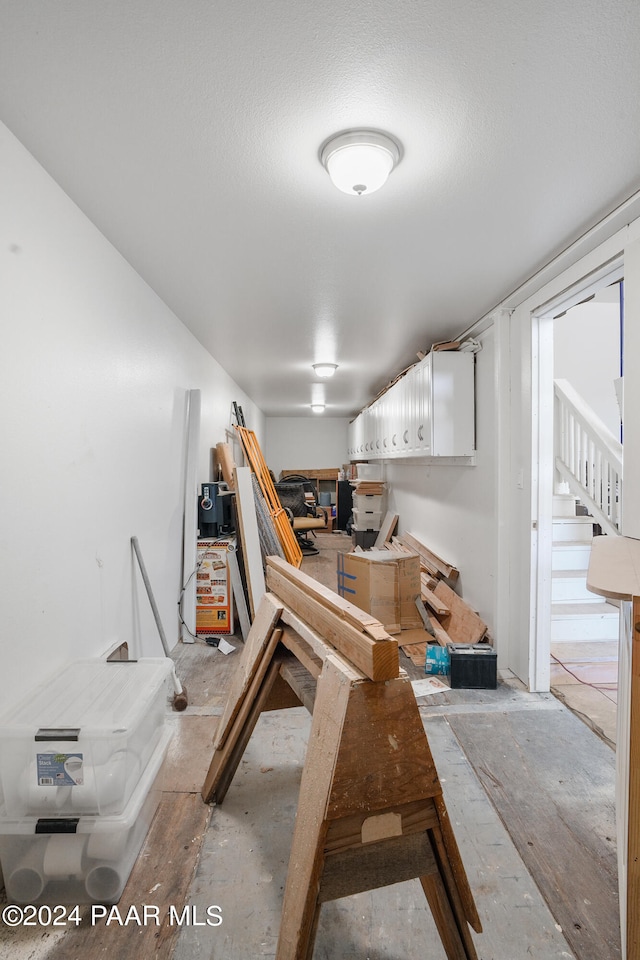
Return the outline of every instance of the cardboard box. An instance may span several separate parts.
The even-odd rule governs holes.
[[[415,605],[415,598],[420,595],[420,561],[417,554],[402,555],[383,550],[374,550],[358,553],[338,554],[338,594],[345,598],[380,621],[389,633],[398,633],[403,629],[409,629],[423,625]]]
[[[197,546],[196,597],[196,635],[201,636],[211,636],[228,635],[234,633],[233,606],[233,598],[229,575],[227,553],[229,546],[235,547],[235,539],[199,539]]]

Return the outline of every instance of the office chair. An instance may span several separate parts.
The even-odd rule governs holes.
[[[304,556],[318,555],[319,551],[309,537],[305,535],[319,529],[325,529],[327,525],[327,516],[325,511],[317,506],[317,497],[314,485],[305,478],[294,475],[289,475],[274,485],[283,508],[289,513],[293,529]]]

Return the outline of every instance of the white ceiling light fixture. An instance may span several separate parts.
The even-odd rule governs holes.
[[[344,193],[357,195],[370,194],[382,187],[391,172],[401,160],[401,147],[398,141],[386,134],[369,130],[353,130],[332,137],[322,146],[320,158],[335,186]]]
[[[325,409],[325,405],[323,404],[315,404],[315,403],[310,405],[312,412],[316,413],[317,414],[323,413]]]
[[[314,363],[312,366],[316,375],[322,378],[328,378],[333,376],[338,367],[338,365],[334,363]]]

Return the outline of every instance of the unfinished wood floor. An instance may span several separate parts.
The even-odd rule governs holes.
[[[528,694],[516,683],[503,682],[496,691],[450,691],[418,700],[462,856],[486,932],[474,938],[480,960],[616,960],[620,957],[614,815],[614,752],[551,695]],[[274,956],[299,783],[311,720],[302,708],[262,716],[222,806],[208,808],[199,794],[211,757],[211,742],[236,660],[200,643],[176,648],[177,669],[189,692],[189,709],[172,717],[177,729],[167,763],[167,781],[163,801],[118,908],[123,917],[131,906],[158,905],[162,925],[90,925],[88,907],[83,910],[84,923],[69,929],[0,927],[0,956],[20,960],[152,960],[250,960]],[[412,881],[327,904],[322,911],[313,960],[444,960],[444,954],[418,881]],[[321,555],[304,560],[304,570],[335,590],[336,551],[350,547],[346,537],[320,534]],[[169,906],[181,913],[186,904],[191,909],[189,926],[168,923]],[[208,926],[206,908],[215,905],[221,907],[222,925]],[[401,662],[413,678],[422,675],[405,657]]]

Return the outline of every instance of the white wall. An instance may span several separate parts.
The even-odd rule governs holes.
[[[495,579],[496,575],[494,434],[495,424],[494,332],[492,327],[481,337],[482,349],[476,356],[476,466],[414,465],[387,462],[385,474],[389,487],[388,507],[399,514],[399,530],[413,533],[435,552],[460,569],[459,588],[466,601],[477,610],[493,632],[495,616]],[[500,657],[500,638],[496,637],[498,653]]]
[[[620,315],[619,302],[601,302],[595,299],[578,305],[553,321],[554,357],[554,378],[567,379],[616,437],[620,440],[620,412],[615,393],[614,382],[620,375]]]
[[[101,655],[116,642],[142,643],[138,652],[158,657],[162,651],[146,596],[133,567],[129,538],[138,536],[170,645],[178,639],[177,603],[180,587],[185,444],[185,400],[188,389],[202,390],[202,419],[199,480],[210,479],[210,448],[224,438],[233,399],[242,404],[248,421],[263,441],[264,420],[257,408],[5,128],[0,125],[0,318],[3,339],[0,360],[1,427],[0,574],[2,585],[2,705],[9,707],[33,684],[69,658]]]
[[[347,446],[347,433],[349,420],[345,418],[332,418],[321,415],[304,418],[266,418],[265,458],[270,468],[278,478],[283,469],[289,471],[334,467],[339,468],[348,461]]]

